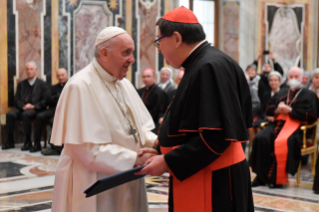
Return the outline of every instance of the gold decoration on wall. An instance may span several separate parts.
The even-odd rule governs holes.
[[[111,10],[113,10],[117,9],[118,4],[117,1],[118,0],[110,0],[110,2],[108,3]]]
[[[68,0],[68,2],[71,3],[69,4],[73,6],[77,4],[78,0]]]

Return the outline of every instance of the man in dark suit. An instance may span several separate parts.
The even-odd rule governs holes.
[[[32,121],[36,116],[37,113],[46,109],[46,103],[45,96],[48,90],[45,82],[37,78],[36,75],[37,69],[35,61],[31,61],[26,64],[26,71],[27,79],[19,82],[17,87],[17,91],[14,98],[14,102],[15,108],[6,114],[6,119],[8,140],[3,144],[2,149],[9,149],[15,147],[14,142],[13,136],[15,123],[16,119],[22,119],[23,125],[23,129],[25,136],[25,140],[24,144],[21,149],[22,151],[29,150],[32,146],[31,139]]]
[[[155,71],[149,68],[148,68],[143,71],[142,75],[142,79],[145,86],[144,88],[138,89],[138,93],[152,117],[156,127],[152,132],[157,133],[157,130],[159,126],[159,121],[162,116],[163,118],[168,102],[167,97],[165,93],[159,86],[155,84],[156,80],[155,75]]]
[[[56,107],[61,93],[68,79],[68,75],[67,71],[63,68],[61,68],[57,70],[56,75],[59,82],[59,83],[53,86],[51,86],[51,89],[46,96],[46,100],[49,106],[49,109],[41,112],[36,115],[35,137],[35,144],[30,150],[30,152],[34,152],[41,151],[41,144],[40,144],[42,132],[43,127],[48,123],[51,127],[53,124],[53,120],[55,112]],[[50,144],[52,148],[49,148],[41,152],[42,154],[47,155],[59,155],[61,152],[62,148],[60,147],[54,147],[54,146]]]
[[[160,72],[160,83],[158,85],[166,94],[174,90],[176,90],[176,88],[172,80],[172,71],[171,69],[167,67],[163,67]]]

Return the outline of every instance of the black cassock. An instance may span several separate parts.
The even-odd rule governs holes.
[[[252,168],[252,171],[256,173],[258,177],[258,179],[265,183],[276,183],[276,158],[274,154],[274,142],[280,131],[284,125],[284,121],[279,120],[268,124],[261,132],[257,134],[253,141],[252,151],[249,159],[249,163]],[[305,88],[296,90],[295,92],[289,92],[289,88],[285,88],[276,93],[269,101],[266,110],[266,116],[274,116],[274,112],[280,102],[291,103],[292,111],[289,115],[291,118],[310,123],[316,121],[318,117],[318,100],[315,93]],[[301,157],[302,131],[298,128],[288,139],[288,152],[286,168],[286,172],[294,176],[298,168]]]
[[[154,128],[156,129],[152,130],[156,134],[158,129],[159,124],[159,120],[164,114],[168,104],[167,94],[166,96],[165,92],[157,85],[155,84],[150,87],[148,91],[146,91],[146,87],[141,88],[137,90],[138,93],[142,99],[146,107],[151,115],[156,127]]]
[[[172,103],[168,109],[163,122],[159,130],[159,141],[162,148],[180,145],[179,147],[165,154],[164,158],[170,169],[178,180],[183,181],[200,171],[213,162],[230,146],[231,142],[248,140],[247,129],[251,127],[252,123],[251,106],[251,99],[248,85],[243,72],[236,62],[216,48],[211,46],[205,41],[186,59],[182,65],[185,69],[185,73],[179,85]],[[247,161],[245,159],[240,162],[218,170],[212,171],[212,186],[211,190],[212,196],[212,208],[214,212],[226,212],[230,211],[243,212],[247,212],[254,211],[250,181],[250,174]],[[173,189],[174,185],[171,177],[170,184],[169,207],[170,212],[174,211]]]

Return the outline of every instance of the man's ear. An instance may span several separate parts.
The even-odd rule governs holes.
[[[100,57],[103,59],[108,59],[109,57],[109,53],[108,49],[103,47],[103,48],[100,49]]]
[[[175,30],[173,34],[175,46],[177,48],[181,45],[183,41],[182,42],[182,37],[180,33],[176,31]]]

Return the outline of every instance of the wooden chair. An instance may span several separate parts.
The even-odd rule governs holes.
[[[311,168],[313,177],[315,177],[315,169],[316,161],[318,153],[318,148],[317,136],[318,120],[312,124],[308,125],[303,125],[299,128],[303,131],[303,143],[301,149],[301,156],[307,155],[310,154],[311,156]],[[300,186],[300,178],[301,162],[300,162],[297,173],[297,186]],[[311,144],[307,146],[307,131],[308,129],[312,129],[311,136],[309,140],[308,138],[308,144]]]
[[[303,140],[301,148],[301,156],[307,155],[310,154],[311,156],[311,168],[313,177],[315,177],[315,169],[316,161],[318,153],[318,144],[317,137],[318,119],[317,121],[313,123],[308,125],[304,125],[300,126],[300,130],[304,131],[303,132]],[[297,185],[299,188],[300,184],[300,178],[301,164],[301,160],[297,171]],[[311,134],[311,135],[308,140],[308,147],[307,144],[307,129],[309,133],[309,129],[312,129]],[[267,122],[263,122],[262,124],[261,122],[261,127],[263,128],[269,123]]]

